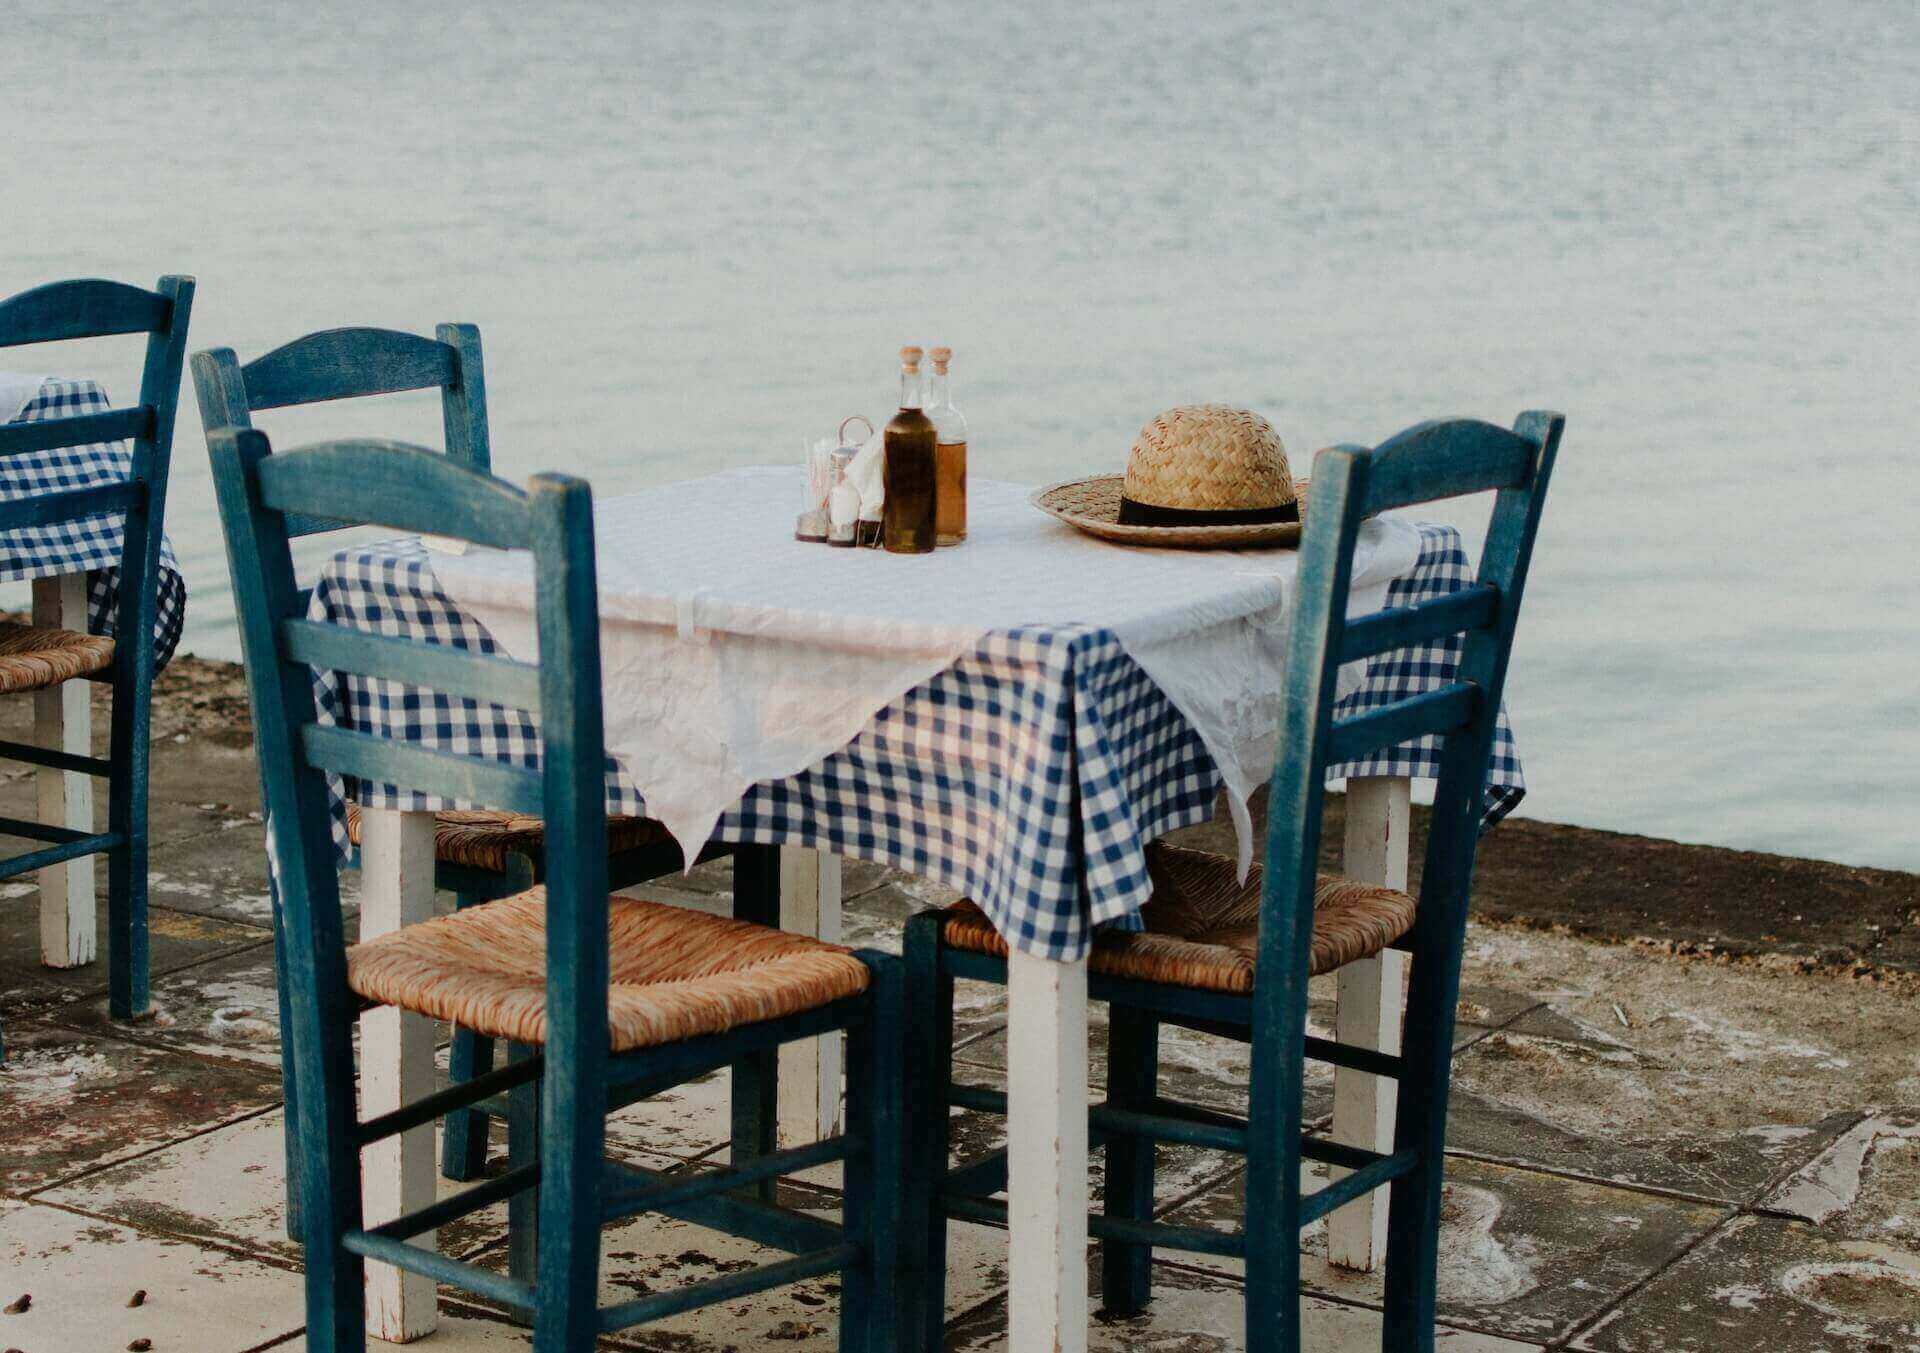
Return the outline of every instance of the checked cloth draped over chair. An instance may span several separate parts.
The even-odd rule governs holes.
[[[119,604],[119,577],[125,514],[107,511],[70,520],[21,526],[0,532],[0,583],[88,571],[88,631],[108,641],[106,648],[76,646],[57,638],[47,638],[42,646],[78,649],[71,655],[49,659],[64,667],[81,660],[80,653],[109,655],[99,666],[72,672],[76,676],[93,676],[110,664]],[[0,469],[0,503],[125,482],[132,468],[129,443],[118,440],[23,453],[7,457]],[[154,671],[163,670],[174,654],[185,626],[186,586],[170,543],[163,535],[159,558],[153,631]],[[97,381],[44,378],[11,422],[37,423],[106,412],[112,405]],[[0,642],[10,657],[38,642],[17,633],[28,626],[6,626],[14,634]],[[0,685],[0,691],[33,689],[27,686]],[[69,632],[41,630],[38,635],[51,636]]]

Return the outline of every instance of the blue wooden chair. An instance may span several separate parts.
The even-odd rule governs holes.
[[[0,504],[0,531],[75,521],[103,513],[125,513],[114,638],[20,625],[0,626],[0,693],[40,689],[81,677],[108,683],[113,691],[109,752],[105,759],[1,741],[0,757],[109,779],[108,830],[100,833],[0,817],[0,832],[48,844],[0,863],[0,880],[86,855],[108,855],[109,1006],[116,1019],[140,1018],[150,1010],[147,912],[149,731],[158,573],[173,428],[195,283],[189,276],[165,276],[152,291],[101,279],[53,282],[0,301],[0,348],[122,334],[148,334],[139,402],[133,407],[60,419],[0,425],[0,457],[124,440],[132,443],[131,470],[126,482],[37,495]]]
[[[842,1274],[842,1350],[894,1348],[904,1137],[901,1078],[902,976],[899,960],[681,908],[609,896],[596,577],[589,488],[580,481],[541,475],[524,492],[427,450],[384,442],[337,441],[273,456],[264,433],[232,429],[215,435],[210,451],[241,626],[283,916],[297,1108],[288,1125],[301,1169],[309,1347],[321,1353],[364,1349],[363,1261],[382,1260],[531,1313],[539,1353],[583,1353],[601,1333],[830,1272]],[[294,579],[288,525],[322,513],[531,553],[541,661],[536,665],[309,620]],[[543,816],[545,889],[472,907],[347,948],[327,807],[328,772]],[[692,1175],[665,1175],[604,1158],[604,1117],[614,1107],[833,1029],[849,1033],[849,1133]],[[537,1148],[495,1177],[379,1227],[361,1223],[361,1147],[503,1092],[523,1107],[537,1086]],[[310,666],[396,680],[538,713],[541,761],[538,770],[398,742],[318,722]],[[367,1001],[455,1021],[528,1051],[501,1067],[363,1123],[356,1118],[351,1028]],[[596,1304],[600,1226],[649,1210],[684,1218],[790,1252],[791,1259],[609,1306]],[[413,1236],[507,1198],[513,1260],[506,1275],[405,1243]],[[843,1226],[758,1201],[744,1189],[832,1160],[847,1163]]]
[[[490,473],[490,440],[480,333],[472,324],[437,325],[435,338],[376,328],[343,328],[306,334],[242,365],[230,348],[217,348],[194,354],[192,368],[202,418],[209,440],[219,431],[252,427],[254,413],[299,405],[438,388],[447,456],[460,463]],[[458,908],[525,891],[545,878],[543,824],[524,815],[483,811],[441,813],[436,830],[436,885],[455,895]],[[619,817],[610,821],[611,873],[615,888],[659,877],[681,868],[680,850],[657,821]],[[471,1180],[483,1172],[488,1141],[486,1112],[477,1108],[451,1116],[446,1125],[440,1168],[450,1180]],[[496,1054],[492,1041],[457,1027],[450,1052],[450,1076],[462,1082],[491,1068]],[[335,513],[288,524],[289,535],[299,537],[362,524]],[[361,821],[357,805],[351,805],[347,825],[354,847],[359,846]],[[704,860],[726,852],[716,845],[701,855]],[[289,1230],[297,1230],[296,1206],[289,1209]]]
[[[1419,424],[1375,449],[1336,447],[1315,458],[1291,632],[1281,760],[1272,777],[1264,868],[1240,886],[1231,860],[1156,845],[1148,851],[1154,886],[1142,933],[1101,935],[1090,958],[1090,996],[1110,1003],[1108,1095],[1090,1114],[1090,1141],[1107,1149],[1105,1209],[1088,1227],[1103,1243],[1102,1292],[1110,1313],[1134,1314],[1147,1302],[1154,1247],[1243,1257],[1246,1264],[1246,1347],[1254,1353],[1293,1353],[1300,1348],[1298,1231],[1358,1196],[1391,1184],[1383,1347],[1396,1353],[1434,1348],[1435,1277],[1450,1059],[1468,901],[1492,739],[1529,560],[1564,419],[1553,413],[1525,413],[1510,431],[1470,419]],[[1006,946],[981,911],[965,902],[911,919],[907,941],[913,1181],[906,1220],[915,1293],[908,1302],[919,1348],[940,1347],[946,1219],[1000,1220],[1006,1207],[990,1198],[1007,1184],[1004,1152],[948,1172],[948,1106],[1004,1113],[1005,1095],[952,1081],[953,979],[1006,982]],[[1419,898],[1317,872],[1325,768],[1424,735],[1438,735],[1443,753]],[[1370,514],[1485,489],[1498,495],[1476,585],[1435,601],[1349,620],[1345,612],[1356,532]],[[1411,951],[1412,979],[1400,1056],[1307,1036],[1308,979],[1393,944]],[[1152,1221],[1155,1142],[1188,1143],[1247,1157],[1245,1228],[1234,1234]],[[1400,1086],[1395,1148],[1385,1155],[1302,1135],[1303,1062],[1309,1058],[1396,1079]],[[1157,1088],[1157,1037],[1167,1023],[1251,1044],[1250,1104],[1245,1118],[1168,1100]],[[1350,719],[1332,716],[1339,665],[1458,633],[1465,641],[1457,681]],[[1312,1195],[1301,1192],[1301,1157],[1351,1170]]]

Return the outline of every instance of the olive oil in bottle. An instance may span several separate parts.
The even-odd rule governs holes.
[[[950,347],[938,346],[931,349],[932,373],[926,411],[936,427],[936,535],[938,546],[948,546],[963,542],[967,532],[967,472],[968,424],[952,400],[948,370],[952,355]]]
[[[891,553],[922,553],[934,550],[936,542],[936,428],[922,409],[920,365],[923,349],[912,345],[901,349],[901,407],[883,433],[884,547]]]

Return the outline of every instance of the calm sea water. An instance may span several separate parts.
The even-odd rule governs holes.
[[[900,342],[951,342],[978,473],[1033,482],[1119,465],[1138,426],[1165,405],[1207,398],[1267,412],[1299,460],[1331,441],[1374,441],[1423,416],[1558,407],[1571,416],[1509,688],[1537,817],[1849,861],[1920,869],[1920,466],[1915,317],[1920,311],[1920,14],[1909,0],[1827,6],[1732,3],[1046,6],[991,0],[964,6],[414,4],[338,15],[315,5],[178,3],[100,12],[13,2],[0,46],[0,294],[60,275],[198,275],[194,346],[231,345],[246,357],[315,327],[473,320],[485,332],[496,464],[511,476],[564,467],[613,492],[794,453],[849,412],[886,410]],[[169,526],[192,587],[189,650],[236,655],[200,430],[189,412],[179,430]],[[437,405],[406,398],[271,419],[269,429],[294,441],[353,429],[437,440]],[[34,357],[132,389],[132,345]]]

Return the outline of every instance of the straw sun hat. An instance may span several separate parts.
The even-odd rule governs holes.
[[[1148,423],[1132,447],[1125,475],[1102,475],[1061,482],[1035,491],[1030,500],[1044,511],[1091,535],[1124,544],[1187,548],[1269,546],[1299,542],[1301,500],[1280,439],[1265,419],[1250,411],[1217,403],[1169,409]]]

